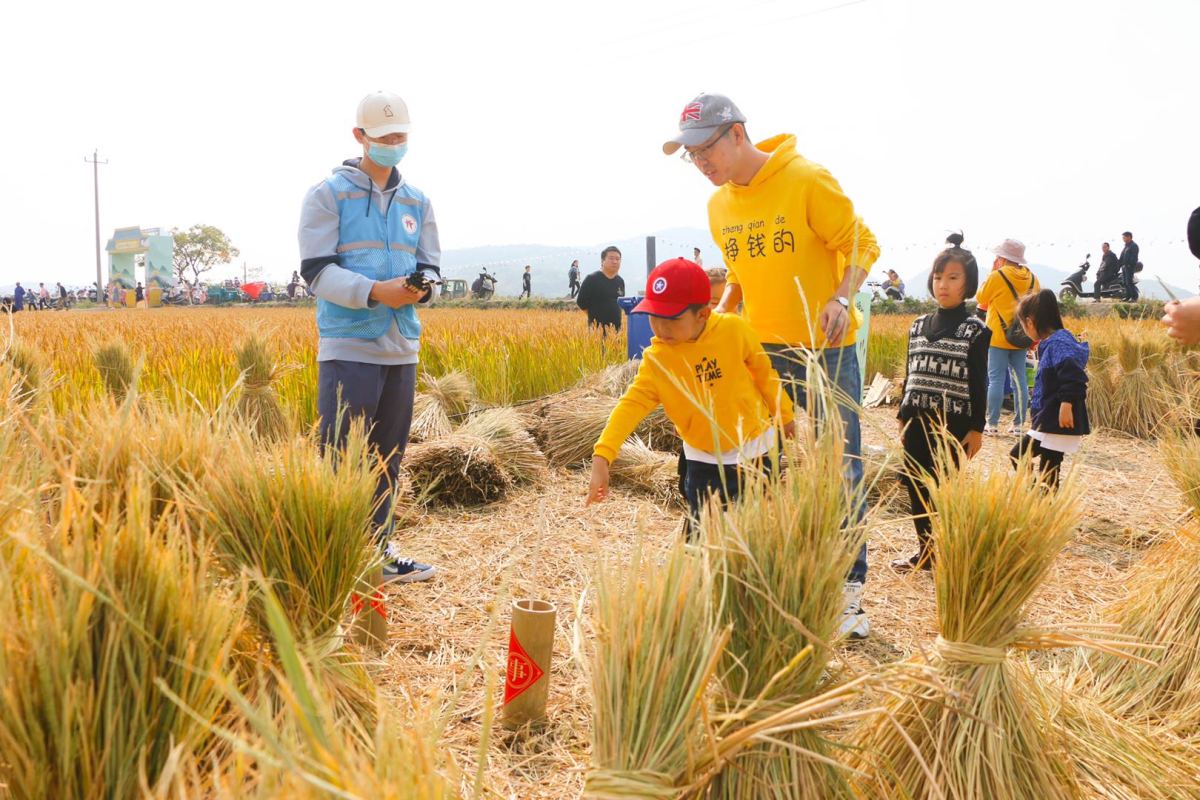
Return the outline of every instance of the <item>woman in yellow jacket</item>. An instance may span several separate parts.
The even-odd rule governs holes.
[[[977,294],[979,308],[987,310],[986,324],[991,333],[988,357],[987,434],[997,434],[1007,372],[1012,372],[1014,389],[1014,421],[1008,433],[1019,435],[1022,431],[1029,403],[1025,361],[1028,347],[1020,347],[1009,341],[1006,331],[1014,320],[1019,298],[1040,288],[1035,275],[1029,270],[1025,256],[1025,245],[1016,239],[1007,239],[992,251],[996,256],[991,273]]]

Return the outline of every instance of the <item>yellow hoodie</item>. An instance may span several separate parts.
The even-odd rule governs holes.
[[[793,420],[793,406],[758,339],[744,320],[731,314],[712,314],[700,336],[693,342],[667,345],[656,337],[651,340],[633,383],[620,399],[593,451],[611,463],[622,445],[640,422],[660,404],[687,444],[713,454],[729,451],[767,432],[777,413],[783,425]]]
[[[1027,267],[1010,264],[1006,264],[998,270],[993,270],[988,276],[976,296],[978,306],[987,310],[986,324],[992,334],[990,346],[999,349],[1015,350],[1019,349],[1009,343],[1005,334],[1005,327],[1010,324],[1015,316],[1019,297],[1040,288],[1036,278]],[[1000,276],[1001,272],[1012,285],[1012,291]],[[1017,297],[1013,296],[1014,289]]]
[[[826,343],[818,323],[820,312],[835,293],[844,276],[847,262],[867,272],[880,253],[874,235],[856,214],[852,203],[828,170],[796,154],[794,135],[779,135],[756,146],[771,155],[747,187],[727,182],[714,193],[708,205],[711,236],[723,250],[730,282],[742,287],[745,315],[763,343],[822,348]],[[852,302],[850,328],[841,345],[852,344],[860,321]]]

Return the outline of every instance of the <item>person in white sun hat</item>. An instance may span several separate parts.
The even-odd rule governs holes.
[[[384,554],[383,582],[421,582],[435,576],[436,568],[396,554],[389,543],[394,529],[394,495],[412,418],[421,330],[414,306],[432,302],[438,294],[440,251],[438,232],[429,198],[404,180],[397,167],[407,151],[410,126],[408,107],[399,95],[380,91],[364,97],[358,107],[353,135],[362,155],[347,160],[308,192],[303,204],[299,229],[300,274],[317,300],[318,352],[318,410],[323,445],[343,447],[351,417],[365,421],[371,445],[386,462],[376,490],[375,537]]]
[[[987,435],[997,435],[1007,374],[1011,372],[1013,380],[1014,419],[1008,433],[1015,435],[1022,433],[1029,402],[1026,372],[1026,355],[1033,342],[1029,340],[1016,317],[1016,309],[1021,297],[1040,288],[1037,278],[1028,267],[1024,243],[1015,239],[1006,239],[992,250],[995,256],[992,271],[976,296],[979,308],[986,311],[986,324],[991,333],[988,355]]]

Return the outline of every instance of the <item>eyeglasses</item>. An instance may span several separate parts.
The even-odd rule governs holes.
[[[726,126],[712,141],[705,145],[694,150],[689,151],[685,150],[680,157],[685,163],[694,164],[698,160],[707,160],[707,154],[732,128],[732,126]]]

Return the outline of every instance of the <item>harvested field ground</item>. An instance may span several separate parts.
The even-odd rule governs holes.
[[[490,796],[506,798],[575,798],[581,793],[589,746],[590,690],[571,652],[577,605],[601,559],[625,558],[641,532],[651,547],[662,546],[679,533],[680,512],[618,490],[612,502],[584,509],[585,473],[556,471],[547,486],[517,491],[501,504],[476,510],[438,510],[413,521],[399,537],[406,553],[437,564],[444,571],[436,581],[391,589],[388,601],[392,622],[390,646],[384,657],[384,684],[403,702],[444,704],[451,717],[446,741],[467,777],[475,774],[488,672],[501,684],[507,645],[508,604],[513,597],[531,597],[556,602],[559,614],[547,723],[541,729],[511,733],[496,726],[489,745],[486,783]],[[1085,492],[1077,535],[1060,557],[1029,612],[1032,622],[1085,621],[1092,616],[1098,605],[1123,593],[1129,568],[1152,542],[1171,533],[1186,513],[1151,444],[1117,434],[1099,433],[1088,438],[1083,452],[1066,462],[1077,469]],[[864,603],[873,628],[869,641],[843,645],[840,652],[849,669],[901,659],[931,644],[936,634],[932,580],[928,575],[899,576],[888,568],[889,560],[912,551],[916,540],[906,515],[906,497],[874,508],[870,518],[870,576]],[[868,411],[864,421],[864,442],[880,446],[895,439],[894,407]],[[987,438],[976,469],[1006,469],[1012,437]],[[470,668],[475,654],[481,653],[483,670]],[[498,707],[502,685],[491,701]]]

